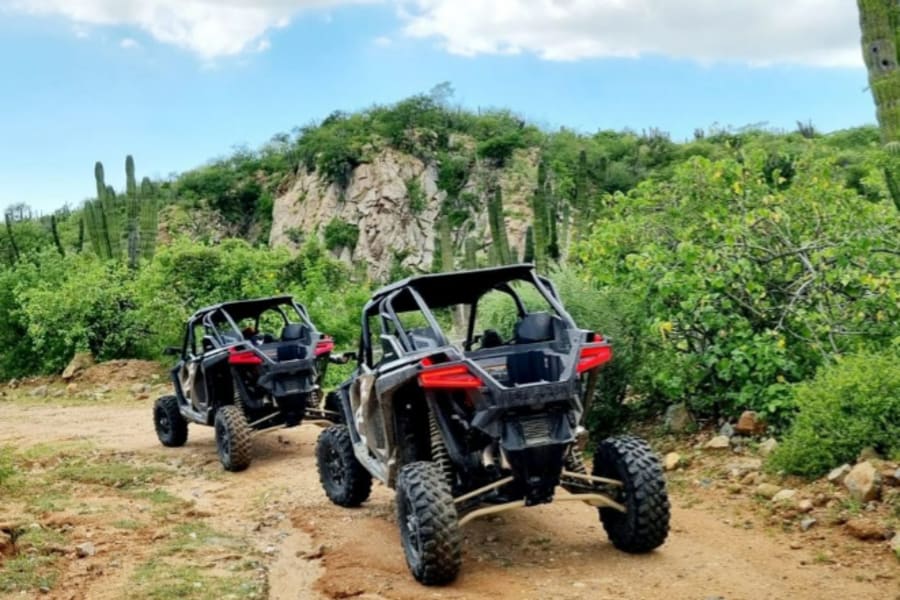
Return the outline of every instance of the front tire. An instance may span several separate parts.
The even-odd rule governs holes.
[[[345,507],[356,507],[363,503],[370,495],[372,484],[372,477],[355,457],[349,432],[345,425],[332,425],[323,431],[319,436],[316,448],[316,458],[320,481],[327,496],[333,503]]]
[[[617,549],[630,553],[646,553],[663,544],[669,531],[670,509],[662,467],[658,458],[645,441],[633,436],[621,436],[605,439],[597,446],[594,456],[593,475],[615,479],[623,482],[623,487],[615,489],[617,493],[615,499],[626,507],[627,512],[623,513],[611,508],[599,508],[599,516],[610,540]]]
[[[248,424],[245,415],[239,407],[234,405],[226,405],[216,410],[215,423],[215,438],[220,461],[226,470],[236,472],[244,470],[250,465],[252,456],[251,429]]]
[[[396,490],[397,518],[407,564],[415,579],[424,585],[440,585],[449,583],[457,577],[461,566],[461,535],[456,508],[454,504],[449,483],[439,465],[433,462],[422,461],[407,464],[400,470]]]
[[[180,447],[186,443],[188,435],[188,424],[179,411],[178,402],[176,396],[164,396],[157,399],[154,405],[154,425],[159,440],[165,447]]]

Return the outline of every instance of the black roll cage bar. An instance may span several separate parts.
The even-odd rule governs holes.
[[[207,334],[214,338],[218,345],[225,345],[226,341],[223,337],[217,324],[213,317],[219,315],[223,316],[233,332],[243,340],[243,334],[235,321],[228,312],[226,306],[221,306],[195,316],[190,319],[187,324],[187,329],[182,348],[182,358],[193,356],[194,338],[194,328],[198,322],[203,326]],[[315,332],[316,330],[305,307],[299,304],[293,299],[288,300],[284,299],[279,303],[263,307],[255,316],[256,329],[259,327],[259,319],[262,313],[273,309],[279,313],[286,324],[291,322],[281,306],[290,305],[300,317],[301,321]],[[222,321],[218,320],[220,326]]]
[[[478,303],[488,292],[496,290],[510,295],[515,303],[520,317],[526,315],[526,309],[521,299],[509,285],[510,281],[527,281],[533,284],[568,326],[574,328],[575,322],[560,302],[557,291],[550,280],[538,274],[532,270],[530,279],[514,278],[500,283],[483,291],[468,304],[473,308],[470,312],[464,349],[469,351],[473,342],[474,328]],[[408,335],[393,307],[393,300],[405,292],[410,294],[419,310],[424,316],[430,328],[438,335],[445,346],[449,343],[430,308],[411,284],[390,293],[377,301],[379,322],[383,334],[387,334],[387,323],[392,323],[399,337],[403,348],[409,349],[413,348]],[[373,367],[372,338],[368,320],[373,301],[369,302],[363,310],[362,323],[362,332],[358,356],[358,363]]]

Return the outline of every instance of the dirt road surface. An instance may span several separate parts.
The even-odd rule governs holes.
[[[825,533],[786,533],[768,524],[752,501],[723,493],[707,495],[687,477],[670,485],[673,507],[672,531],[666,545],[650,555],[632,556],[617,552],[607,540],[593,508],[568,502],[511,512],[466,526],[462,575],[451,587],[426,588],[416,584],[406,570],[393,513],[392,492],[376,485],[371,499],[361,509],[349,510],[332,506],[321,491],[313,457],[318,428],[312,425],[266,433],[254,438],[255,458],[249,470],[240,474],[223,473],[216,460],[211,428],[191,427],[188,445],[178,449],[161,448],[152,429],[150,399],[117,407],[20,405],[0,402],[0,443],[22,448],[59,441],[88,440],[99,449],[119,452],[125,461],[164,461],[180,473],[164,484],[166,490],[190,503],[193,517],[243,535],[263,558],[268,597],[278,600],[315,600],[339,598],[416,600],[423,599],[633,599],[700,600],[707,599],[900,600],[900,565],[885,551],[852,539],[836,550],[834,539]],[[89,568],[73,560],[62,573],[60,583],[40,597],[77,598],[112,598],[135,597],[129,584],[140,561],[157,542],[152,532],[141,534],[97,534],[98,555],[117,556],[116,568]]]

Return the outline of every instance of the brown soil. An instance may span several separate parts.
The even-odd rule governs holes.
[[[672,476],[673,522],[669,541],[657,551],[643,556],[624,555],[610,546],[593,508],[568,502],[511,512],[466,526],[462,575],[451,587],[432,589],[416,585],[406,569],[393,515],[393,492],[377,485],[370,500],[361,509],[343,510],[330,504],[319,487],[314,458],[317,426],[269,432],[255,438],[255,459],[249,470],[235,475],[222,472],[216,459],[211,429],[192,426],[188,445],[180,449],[162,449],[154,436],[148,399],[139,406],[58,408],[0,403],[0,443],[23,447],[63,440],[88,440],[100,451],[111,451],[133,464],[168,464],[177,475],[161,485],[185,501],[185,508],[135,531],[110,528],[109,522],[137,515],[142,503],[91,497],[91,487],[76,490],[83,506],[106,505],[106,510],[76,514],[72,511],[44,514],[45,524],[68,520],[74,542],[88,534],[97,548],[97,556],[79,560],[67,553],[60,581],[44,598],[125,598],[129,578],[138,564],[168,538],[173,523],[203,520],[249,540],[265,563],[269,597],[282,600],[344,598],[415,600],[435,597],[457,599],[590,598],[692,600],[716,597],[728,599],[900,600],[900,569],[883,542],[859,542],[844,535],[839,527],[818,526],[805,533],[789,530],[747,493],[738,494],[724,485],[709,485],[698,472],[680,472]],[[224,564],[241,559],[241,551],[224,546],[216,560]],[[16,504],[5,499],[0,505],[0,522],[15,519]],[[120,365],[108,367],[111,378],[130,371]],[[81,380],[110,384],[110,378]]]

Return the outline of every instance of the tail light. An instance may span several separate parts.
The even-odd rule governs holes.
[[[424,389],[455,389],[459,390],[478,389],[484,386],[483,380],[470,372],[466,365],[456,365],[432,367],[432,361],[426,358],[421,363],[427,370],[418,375],[419,385]]]
[[[577,371],[579,374],[596,368],[610,361],[613,356],[612,347],[608,345],[600,346],[586,347],[582,348],[577,366]],[[601,343],[605,341],[603,337],[598,334],[594,334],[592,343]]]
[[[335,346],[333,339],[329,337],[325,337],[317,342],[315,350],[315,356],[318,357],[325,354],[329,353],[333,351]]]
[[[228,360],[229,364],[234,365],[260,365],[263,363],[263,359],[252,350],[237,350],[234,348],[230,348]]]

